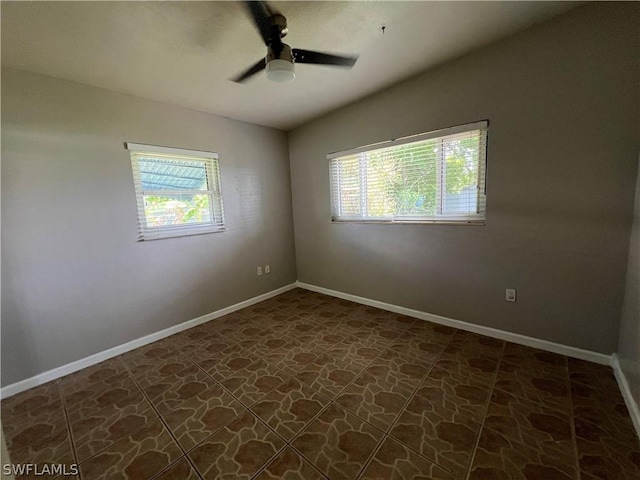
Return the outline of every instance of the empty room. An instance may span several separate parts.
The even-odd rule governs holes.
[[[640,480],[640,2],[180,1],[1,1],[1,379],[2,478],[177,480]]]

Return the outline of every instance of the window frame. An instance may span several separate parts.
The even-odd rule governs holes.
[[[226,230],[221,186],[219,157],[217,153],[213,152],[159,146],[127,142],[124,147],[129,151],[132,169],[136,199],[138,226],[138,241],[145,241],[211,233],[222,232]],[[169,159],[190,162],[202,162],[206,171],[207,188],[191,190],[143,190],[139,164],[139,158],[145,156]],[[199,195],[205,194],[209,196],[209,203],[210,221],[161,226],[148,226],[144,200],[146,195],[176,194]]]
[[[476,225],[483,226],[486,222],[487,160],[489,120],[481,120],[469,123],[376,143],[328,154],[331,210],[331,223],[338,223],[410,224],[469,225]],[[477,214],[441,213],[431,216],[416,216],[402,215],[379,217],[360,215],[342,215],[340,211],[341,207],[335,203],[340,201],[340,196],[336,190],[339,186],[339,182],[334,182],[334,166],[340,158],[350,155],[360,154],[435,139],[439,139],[442,144],[442,138],[470,132],[480,130],[480,142],[478,154],[478,188],[476,208]],[[437,191],[436,200],[438,205],[437,210],[442,212],[443,185],[444,177],[439,175],[444,163],[441,147],[438,152],[436,180],[441,184],[436,186]],[[360,186],[360,196],[366,198],[366,181],[361,179]],[[366,163],[365,159],[361,156],[360,164]],[[366,170],[361,167],[360,171],[362,176]],[[363,212],[367,211],[362,207]]]

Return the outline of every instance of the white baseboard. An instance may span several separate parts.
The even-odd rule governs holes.
[[[341,292],[301,282],[296,282],[298,287],[351,301],[435,323],[523,345],[603,365],[611,365],[611,355],[604,354],[556,343],[519,334],[453,319],[416,310]]]
[[[614,374],[618,383],[635,428],[639,438],[640,436],[640,408],[633,396],[626,377],[621,367],[617,354],[613,354],[611,364],[613,368]]]
[[[26,390],[43,384],[130,351],[206,322],[234,312],[263,301],[295,288],[296,282],[219,310],[145,336],[70,363],[53,369],[4,387],[0,389],[0,399],[4,399]]]

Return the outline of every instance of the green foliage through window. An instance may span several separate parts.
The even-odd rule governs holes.
[[[484,179],[484,149],[486,130],[476,129],[450,135],[403,143],[389,147],[368,150],[359,148],[357,152],[333,158],[331,164],[333,218],[339,220],[412,220],[479,216],[483,211]]]
[[[186,195],[160,196],[150,195],[144,197],[145,214],[148,226],[157,227],[168,225],[177,225],[191,223],[200,223],[210,221],[210,200],[208,195],[203,194],[201,195]]]
[[[224,219],[217,154],[135,144],[127,144],[131,152],[132,167],[137,200],[140,231],[139,239],[143,240],[204,233],[224,230]]]

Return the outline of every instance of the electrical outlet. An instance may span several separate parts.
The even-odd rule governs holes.
[[[260,266],[261,267],[257,267],[257,274],[258,276],[262,275],[263,271],[262,272],[262,267]]]
[[[265,265],[264,269],[264,273],[267,274],[271,273],[270,272],[270,265]]]
[[[505,300],[508,302],[516,302],[516,289],[506,289],[506,293]]]

